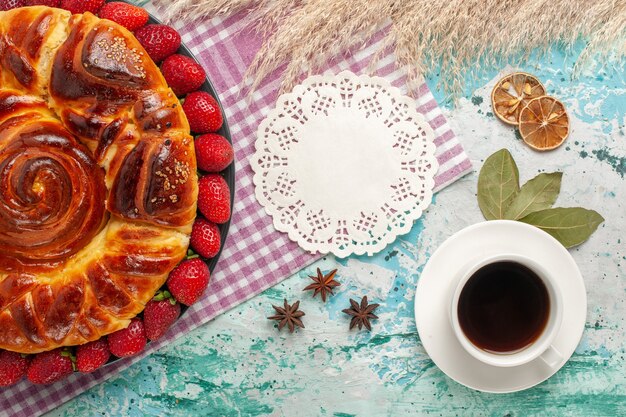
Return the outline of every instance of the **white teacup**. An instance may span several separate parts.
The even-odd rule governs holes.
[[[482,362],[491,365],[501,367],[510,367],[522,365],[540,357],[549,367],[557,366],[562,360],[564,356],[552,345],[561,325],[563,310],[561,295],[556,285],[555,279],[540,265],[531,259],[517,254],[507,253],[485,258],[470,266],[459,281],[452,299],[450,317],[454,332],[461,345],[472,356]],[[459,298],[463,289],[470,278],[480,269],[489,264],[505,261],[515,262],[523,265],[532,270],[544,283],[548,293],[549,301],[549,311],[547,321],[541,334],[529,345],[517,351],[496,353],[482,349],[473,344],[465,334],[459,322],[458,311]]]

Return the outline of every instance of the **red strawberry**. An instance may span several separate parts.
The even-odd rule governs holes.
[[[149,24],[136,30],[135,35],[139,42],[145,49],[154,62],[158,63],[176,52],[180,46],[181,42],[181,38],[177,31],[170,26],[158,24]]]
[[[132,356],[142,351],[147,342],[144,325],[140,319],[134,317],[127,328],[114,332],[108,336],[108,346],[111,353],[118,357],[127,357]]]
[[[45,6],[54,7],[59,7],[60,3],[61,0],[25,0],[26,5],[29,6],[41,5]]]
[[[26,6],[26,4],[24,0],[0,0],[0,11],[4,11]]]
[[[61,0],[60,6],[61,8],[69,11],[74,14],[89,12],[96,14],[106,1],[104,0]]]
[[[218,253],[221,246],[221,236],[220,231],[217,225],[199,216],[194,222],[190,240],[190,244],[194,251],[205,258],[214,258]]]
[[[200,64],[193,59],[179,54],[174,54],[165,59],[161,67],[162,73],[168,84],[177,96],[182,96],[188,93],[198,90],[204,82],[206,78],[206,73]]]
[[[30,361],[19,353],[8,351],[0,351],[0,387],[5,387],[13,385],[21,379],[25,375]]]
[[[143,315],[145,330],[147,338],[151,340],[156,340],[163,336],[172,324],[177,320],[180,315],[181,309],[180,305],[172,296],[168,291],[159,291],[152,300],[148,302],[144,310]]]
[[[209,269],[205,262],[198,258],[186,260],[179,264],[170,274],[167,283],[168,289],[178,302],[189,306],[196,302],[205,290],[208,285],[210,278],[210,274]]]
[[[27,377],[32,383],[39,384],[50,384],[65,378],[74,372],[74,366],[71,353],[67,350],[62,348],[58,348],[53,350],[40,353],[35,355],[27,371]]]
[[[200,134],[214,132],[218,131],[221,127],[223,123],[223,118],[217,101],[209,93],[202,91],[198,91],[188,95],[185,100],[182,107],[189,121],[191,131]]]
[[[77,347],[76,352],[76,366],[78,371],[85,373],[90,373],[101,367],[103,365],[110,359],[110,353],[106,339],[105,337],[97,340]]]
[[[104,5],[99,12],[99,18],[107,19],[117,23],[129,30],[134,31],[145,25],[148,21],[149,17],[148,12],[144,9],[140,7],[126,3],[120,2],[111,2]]]
[[[218,224],[226,223],[229,219],[231,214],[231,206],[230,189],[224,178],[216,174],[209,174],[200,179],[198,185],[199,189],[198,204],[198,209],[208,220]]]
[[[228,167],[234,161],[234,152],[232,146],[227,139],[220,135],[216,134],[206,134],[196,138],[195,143],[195,148],[198,167],[202,170],[212,173],[220,172]]]

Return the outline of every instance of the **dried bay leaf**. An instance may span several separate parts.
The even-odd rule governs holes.
[[[605,219],[595,211],[582,208],[551,208],[558,196],[561,187],[562,173],[557,172],[540,174],[519,188],[519,173],[515,162],[507,149],[501,149],[486,159],[479,176],[477,197],[480,208],[486,220],[504,219],[517,220],[538,227],[554,237],[567,248],[578,245],[587,240]]]
[[[517,220],[522,218],[531,213],[550,208],[555,202],[560,192],[562,175],[561,171],[552,173],[543,173],[530,180],[521,187],[520,191],[505,212],[504,217],[506,219]]]
[[[488,220],[503,219],[506,210],[520,191],[519,182],[519,172],[516,164],[510,152],[506,149],[501,149],[486,159],[479,174],[477,196],[480,209],[484,216]]]
[[[600,214],[592,210],[576,207],[578,208],[554,208],[542,210],[532,213],[520,219],[523,222],[540,228],[554,237],[567,248],[570,248],[580,244],[587,240],[590,236],[604,220]]]

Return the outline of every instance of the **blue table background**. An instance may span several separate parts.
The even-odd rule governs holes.
[[[593,207],[608,219],[589,242],[571,251],[583,272],[590,301],[584,335],[572,359],[551,379],[527,391],[503,395],[485,394],[464,387],[447,378],[430,360],[419,342],[413,315],[414,289],[428,257],[447,237],[464,227],[483,220],[475,200],[477,173],[468,176],[436,195],[432,206],[411,231],[375,257],[352,257],[342,260],[328,257],[184,337],[104,383],[50,413],[46,416],[196,416],[375,416],[422,415],[523,416],[538,415],[607,416],[626,415],[626,362],[624,358],[626,305],[626,235],[626,179],[626,85],[624,69],[612,66],[588,68],[579,79],[571,80],[573,59],[582,48],[582,43],[570,52],[556,48],[545,57],[531,57],[519,69],[538,75],[550,92],[566,104],[572,117],[572,133],[566,144],[554,152],[539,154],[526,148],[512,129],[497,121],[491,112],[489,95],[497,72],[481,71],[466,89],[465,97],[453,108],[437,87],[437,76],[428,81],[478,171],[485,157],[503,147],[509,148],[518,162],[523,182],[541,171],[564,170],[563,190],[557,205]],[[372,332],[348,330],[349,318],[340,311],[348,306],[348,299],[364,295],[381,304]],[[281,304],[284,297],[291,301],[301,298],[306,328],[295,333],[280,332],[265,317],[272,313],[271,304]],[[317,267],[327,270],[339,267],[338,279],[343,284],[325,305],[302,290]]]

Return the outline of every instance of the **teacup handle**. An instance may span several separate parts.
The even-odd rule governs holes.
[[[562,361],[563,357],[561,353],[552,345],[539,357],[550,367],[554,367]]]

